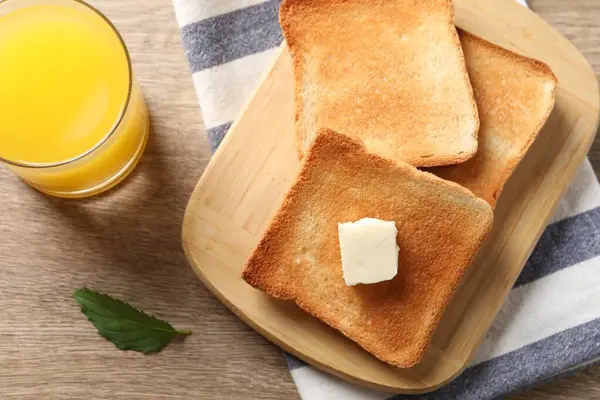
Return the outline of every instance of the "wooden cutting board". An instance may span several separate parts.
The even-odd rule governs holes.
[[[518,276],[554,209],[593,141],[598,122],[599,104],[598,84],[594,72],[570,42],[529,10],[509,0],[456,0],[456,25],[479,36],[519,53],[544,61],[551,66],[559,81],[555,108],[547,124],[505,188],[497,207],[494,229],[446,311],[432,343],[421,363],[410,369],[395,368],[381,362],[335,331],[302,311],[292,303],[272,299],[247,285],[240,278],[240,270],[279,206],[299,169],[295,146],[293,80],[291,59],[285,46],[245,110],[233,126],[201,178],[189,202],[183,224],[183,246],[191,266],[207,287],[238,316],[268,339],[312,365],[349,381],[384,390],[405,393],[429,392],[450,381],[465,368]]]

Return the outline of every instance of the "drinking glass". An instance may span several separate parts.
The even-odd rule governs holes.
[[[0,0],[0,160],[26,182],[41,192],[62,197],[86,197],[108,190],[127,176],[139,161],[146,145],[149,128],[148,112],[140,88],[133,75],[130,57],[123,39],[112,23],[94,7],[80,0]]]

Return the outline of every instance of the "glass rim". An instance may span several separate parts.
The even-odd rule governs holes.
[[[117,37],[121,45],[126,57],[129,78],[128,83],[127,97],[113,126],[108,130],[107,134],[92,147],[84,152],[67,160],[49,163],[38,163],[22,162],[10,160],[0,155],[0,161],[18,167],[36,169],[50,168],[62,166],[75,162],[89,155],[98,149],[112,137],[117,130],[123,120],[126,113],[130,105],[133,87],[133,74],[131,58],[124,40],[120,33],[114,25],[103,13],[93,6],[82,0],[57,0],[64,3],[72,2],[86,7],[97,15],[109,25]],[[23,1],[25,0],[0,0],[0,7],[7,3]]]

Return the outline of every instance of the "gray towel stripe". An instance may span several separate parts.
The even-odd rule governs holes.
[[[272,0],[194,23],[184,26],[181,31],[184,46],[193,72],[203,70],[278,46],[282,40],[281,32],[277,18],[280,0]]]
[[[572,366],[584,364],[588,361],[600,357],[600,348],[597,344],[600,340],[600,318],[564,331],[468,369],[450,384],[434,392],[423,395],[396,395],[387,400],[447,400],[451,399],[462,400],[492,399],[504,396],[509,392],[523,390],[555,375],[559,371],[573,372]]]
[[[515,287],[528,283],[563,269],[600,255],[600,208],[596,208],[553,224],[546,228],[524,269],[516,282]]]
[[[214,153],[222,141],[232,124],[231,122],[225,124],[214,127],[207,130],[207,133],[210,145],[211,153],[215,154]]]

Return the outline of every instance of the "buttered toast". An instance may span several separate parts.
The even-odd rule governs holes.
[[[470,78],[479,110],[480,124],[478,152],[473,158],[462,164],[430,170],[436,175],[463,185],[494,206],[506,182],[536,137],[548,118],[554,106],[557,81],[550,68],[544,63],[519,55],[495,45],[464,31],[459,31]]]
[[[359,139],[369,151],[390,159],[422,167],[455,164],[471,158],[477,150],[478,114],[459,39],[453,23],[453,6],[450,0],[284,0],[280,9],[280,24],[294,62],[297,139],[300,156],[305,153],[320,128],[327,128]]]
[[[444,310],[466,270],[491,229],[493,214],[490,205],[458,185],[441,179],[405,163],[397,163],[368,152],[358,140],[327,130],[321,130],[303,161],[298,177],[241,274],[246,282],[272,296],[295,301],[301,308],[338,330],[383,361],[399,367],[410,367],[420,361]],[[397,228],[398,260],[398,274],[392,280],[369,285],[346,286],[342,273],[337,223],[360,220],[364,216],[395,222]]]

